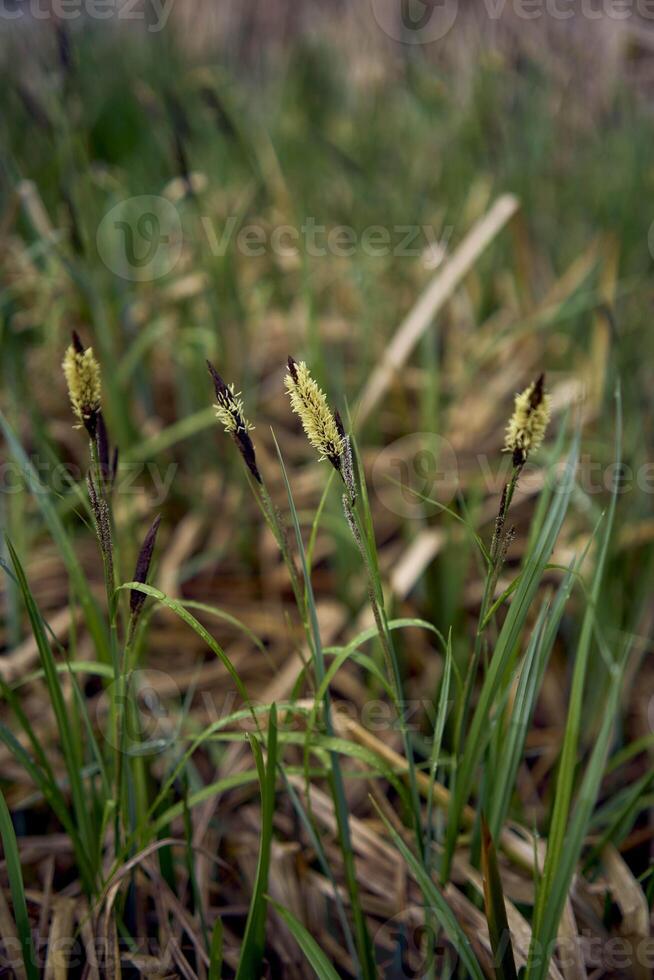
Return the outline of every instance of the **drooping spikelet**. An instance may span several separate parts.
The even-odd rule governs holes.
[[[249,432],[254,428],[245,417],[243,403],[239,393],[235,392],[233,384],[227,385],[216,371],[212,364],[207,360],[207,365],[214,384],[216,399],[216,416],[223,425],[225,430],[234,440],[246,464],[258,483],[263,483],[257,466],[254,447]]]
[[[133,582],[145,583],[147,582],[161,517],[157,515],[147,533],[138,556],[133,577]],[[146,598],[146,594],[134,589],[130,591],[130,611],[133,617],[138,617]]]
[[[79,426],[84,425],[91,437],[95,436],[98,415],[101,403],[101,384],[100,367],[91,347],[85,349],[77,334],[73,332],[71,345],[67,348],[62,366],[67,383],[72,409],[79,422]]]
[[[345,449],[345,442],[333,414],[330,409],[325,395],[311,375],[305,363],[296,361],[289,356],[288,363],[288,373],[285,379],[285,386],[290,398],[292,408],[300,418],[305,432],[311,444],[320,454],[320,459],[328,459],[337,470],[341,472],[342,457]]]
[[[551,397],[544,390],[544,375],[540,374],[539,378],[515,397],[514,410],[507,427],[505,440],[504,451],[512,453],[514,467],[523,465],[529,454],[541,445],[549,421]]]

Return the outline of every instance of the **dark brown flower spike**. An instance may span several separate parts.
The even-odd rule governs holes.
[[[498,513],[495,522],[494,534],[492,539],[490,552],[491,558],[495,558],[501,541],[503,536],[507,507],[508,485],[505,485],[502,491]]]
[[[118,469],[119,455],[119,451],[118,446],[115,446],[113,452],[111,460],[110,475],[110,483],[113,488],[115,482]]]
[[[113,550],[110,512],[103,494],[98,492],[90,471],[87,475],[87,485],[91,507],[94,518],[98,540],[108,569],[108,581],[113,583]]]
[[[103,485],[108,492],[111,492],[116,477],[118,458],[118,449],[117,445],[111,452],[107,429],[101,409],[97,416],[97,420],[95,437],[98,456],[98,463]]]
[[[133,581],[146,584],[147,580],[161,517],[157,515],[146,535],[137,559]],[[139,615],[146,598],[145,594],[133,588],[130,593],[130,609],[133,620]]]
[[[227,433],[231,435],[249,470],[258,483],[262,485],[262,479],[257,466],[254,447],[249,433],[253,427],[245,417],[242,400],[238,392],[234,391],[234,385],[227,385],[217,372],[211,363],[207,360],[207,366],[214,384],[216,399],[215,405],[217,418],[221,421]]]
[[[98,454],[98,461],[102,480],[105,485],[109,483],[111,474],[109,442],[107,430],[102,411],[100,410],[97,415],[96,434],[96,443]]]
[[[339,411],[335,409],[334,416],[337,429],[343,445],[343,451],[337,468],[340,473],[349,494],[351,507],[355,504],[357,496],[353,457],[350,439],[345,430]]]

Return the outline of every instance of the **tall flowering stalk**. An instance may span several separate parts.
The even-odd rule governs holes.
[[[304,582],[299,573],[289,543],[288,527],[270,497],[256,459],[255,448],[249,434],[253,427],[246,418],[243,400],[233,384],[226,384],[211,363],[207,362],[216,395],[216,417],[234,441],[251,476],[250,484],[266,521],[276,540],[289,573],[296,603],[313,657],[316,687],[321,686],[325,673],[321,643],[313,606],[311,583],[300,540],[298,544],[301,553]],[[328,459],[344,478],[348,470],[347,455],[350,447],[340,419],[332,415],[323,394],[304,364],[298,364],[289,357],[286,387],[312,445],[319,451],[321,459]],[[344,913],[342,919],[348,948],[354,959],[358,958],[364,980],[374,977],[374,964],[372,960],[372,947],[360,903],[349,829],[349,819],[343,778],[338,754],[333,751],[330,755],[330,782],[343,858],[347,887],[355,921],[356,950],[349,937],[347,922]],[[331,717],[331,697],[328,689],[324,694],[323,708],[326,731],[333,738],[334,732]],[[340,908],[340,896],[336,905]]]
[[[290,357],[285,385],[291,400],[291,406],[299,417],[310,443],[320,454],[320,460],[327,459],[341,476],[345,489],[342,499],[345,517],[363,561],[368,581],[368,596],[385,658],[388,675],[394,690],[399,727],[402,735],[408,770],[412,814],[418,851],[422,855],[425,848],[421,825],[419,798],[413,749],[405,721],[404,700],[400,667],[389,626],[379,568],[373,526],[366,495],[357,492],[351,441],[345,431],[339,414],[331,410],[326,397],[303,362],[297,363]]]
[[[66,350],[62,366],[73,414],[78,420],[76,428],[86,428],[90,441],[91,468],[87,476],[88,493],[103,561],[107,599],[111,617],[114,611],[114,566],[112,520],[108,491],[113,480],[112,469],[109,459],[109,446],[106,428],[102,414],[101,398],[102,388],[100,366],[91,347],[84,346],[77,332],[73,331],[71,344]]]
[[[455,757],[459,756],[463,737],[467,724],[474,685],[485,640],[485,630],[492,600],[500,573],[516,533],[515,526],[507,524],[508,513],[521,472],[531,453],[536,451],[542,444],[550,417],[551,397],[545,390],[545,374],[540,374],[538,378],[515,396],[513,412],[507,424],[503,452],[511,453],[512,465],[511,476],[503,488],[488,556],[488,564],[472,658],[469,663],[459,710],[455,723]]]
[[[90,468],[87,477],[88,495],[102,557],[109,616],[110,648],[114,677],[110,702],[110,722],[113,728],[112,741],[114,748],[114,844],[117,853],[120,843],[123,823],[126,827],[131,818],[127,809],[123,813],[123,800],[128,798],[123,785],[126,778],[123,759],[126,748],[126,719],[132,732],[139,731],[139,717],[130,698],[130,679],[133,666],[131,662],[137,627],[145,598],[144,594],[133,590],[130,596],[129,613],[124,645],[118,647],[118,606],[115,588],[115,532],[111,500],[118,462],[117,449],[111,450],[108,434],[102,411],[102,383],[100,366],[91,347],[85,347],[77,333],[73,332],[71,345],[66,350],[62,365],[73,413],[77,421],[77,428],[84,428],[89,436]],[[133,581],[146,582],[150,568],[159,522],[158,516],[146,535],[137,560]],[[132,786],[144,786],[143,760],[135,757],[130,760]]]

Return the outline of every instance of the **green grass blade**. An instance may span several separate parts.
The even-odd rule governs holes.
[[[453,659],[451,636],[450,630],[447,643],[445,661],[442,678],[429,762],[429,787],[427,799],[427,810],[425,852],[427,859],[427,865],[429,868],[429,862],[432,828],[433,794],[441,753],[442,740],[450,702],[449,697]]]
[[[208,980],[221,980],[222,974],[223,952],[223,932],[222,918],[218,915],[212,931],[210,951],[210,962],[208,974]]]
[[[538,892],[537,905],[541,913],[538,922],[538,931],[532,931],[532,949],[538,952],[531,957],[527,973],[528,980],[543,980],[547,975],[551,953],[565,904],[582,850],[585,836],[589,826],[604,772],[621,692],[622,670],[617,666],[612,668],[612,682],[604,712],[602,724],[585,771],[578,797],[573,812],[566,825],[565,845],[561,850],[555,872],[546,882],[543,876]]]
[[[622,455],[622,415],[620,386],[616,390],[616,422],[614,483],[608,512],[599,549],[598,558],[578,644],[571,688],[570,701],[559,767],[543,877],[536,902],[533,937],[535,941],[541,941],[544,932],[548,934],[552,931],[551,918],[553,906],[551,897],[556,881],[564,875],[562,862],[569,849],[569,816],[574,784],[586,675],[595,615],[615,514],[619,484],[618,476]]]
[[[3,794],[0,791],[0,830],[12,899],[14,916],[22,951],[23,961],[28,980],[38,980],[39,974],[37,967],[25,897],[19,849],[11,817]]]
[[[496,980],[517,980],[517,975],[510,931],[507,918],[503,891],[495,847],[487,824],[482,815],[482,865],[484,898],[486,914],[493,953]]]
[[[200,612],[204,612],[228,623],[233,626],[247,636],[263,655],[267,657],[267,652],[265,646],[256,634],[240,620],[236,617],[219,608],[209,604],[198,601],[188,600],[184,600],[180,603],[187,609],[193,609]]]
[[[17,762],[31,778],[37,788],[51,807],[53,812],[62,825],[71,835],[71,839],[75,839],[74,826],[67,808],[65,800],[51,772],[45,771],[33,761],[26,750],[6,726],[0,722],[0,739],[6,746]]]
[[[85,621],[93,639],[98,655],[103,662],[110,663],[110,652],[108,636],[97,604],[92,594],[88,580],[77,558],[71,539],[68,535],[46,489],[40,481],[36,470],[23,449],[5,416],[0,410],[0,425],[10,450],[20,469],[40,509],[44,519],[61,555],[83,611]]]
[[[438,887],[395,829],[373,800],[371,801],[380,818],[386,827],[396,847],[402,856],[411,874],[418,884],[425,898],[430,903],[432,911],[455,948],[470,977],[474,980],[484,980],[484,974],[476,958],[471,951],[468,939]]]
[[[248,693],[230,659],[221,647],[202,624],[186,609],[185,604],[178,600],[169,597],[159,590],[145,583],[137,582],[127,582],[119,586],[117,590],[137,590],[155,599],[173,612],[195,632],[219,658],[227,670],[244,702],[249,706],[251,702]]]
[[[76,733],[71,728],[69,712],[64,699],[59,676],[51,649],[44,628],[43,621],[28,584],[23,568],[11,542],[7,538],[7,545],[37,647],[60,739],[68,776],[81,846],[78,850],[78,857],[93,853],[94,836],[82,774],[83,762],[80,743]],[[93,871],[86,860],[82,860],[81,870],[87,888],[92,888],[94,876]]]
[[[455,774],[454,788],[448,815],[448,824],[441,880],[447,879],[456,843],[462,810],[470,794],[477,768],[490,737],[489,718],[496,698],[506,680],[524,625],[564,519],[573,488],[578,457],[579,439],[577,435],[567,460],[563,476],[532,552],[527,556],[519,584],[496,643],[466,738],[461,762]]]
[[[349,954],[354,962],[357,957],[354,938],[341,893],[330,866],[320,834],[316,829],[288,776],[286,768],[280,764],[280,770],[285,783],[286,789],[295,810],[304,828],[311,846],[314,850],[318,861],[323,872],[332,885],[334,901],[338,918],[342,928],[346,946]]]
[[[331,784],[343,861],[354,921],[359,965],[365,980],[372,980],[375,974],[374,957],[371,941],[360,901],[349,828],[349,812],[338,755],[334,752],[331,756],[332,775]],[[288,476],[281,452],[273,433],[277,453],[284,482],[304,580],[308,616],[310,624],[311,646],[317,686],[321,684],[326,674],[314,595],[298,517]],[[329,690],[323,700],[326,727],[329,735],[333,734]]]
[[[267,739],[267,764],[264,765],[262,750],[255,737],[250,738],[260,783],[262,807],[260,849],[254,888],[250,905],[240,957],[235,980],[249,980],[260,975],[265,945],[265,931],[267,907],[266,897],[272,841],[277,759],[277,733],[276,710],[274,703],[270,709]]]
[[[268,900],[290,931],[319,980],[339,980],[339,976],[323,951],[302,923],[287,909],[271,899]]]
[[[519,765],[522,758],[528,727],[535,705],[548,652],[543,641],[546,621],[548,614],[548,606],[544,604],[530,639],[522,666],[514,703],[507,731],[498,732],[498,740],[501,744],[502,758],[502,765],[496,767],[490,794],[489,817],[489,834],[496,839],[500,832],[507,812]]]

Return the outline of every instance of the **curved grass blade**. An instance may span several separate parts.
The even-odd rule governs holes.
[[[45,631],[42,618],[29,587],[22,565],[10,540],[6,539],[7,547],[13,564],[21,594],[28,614],[33,635],[36,642],[49,696],[56,722],[69,781],[78,831],[77,838],[81,845],[79,857],[92,854],[95,837],[82,776],[83,762],[80,744],[72,728],[68,708],[65,702],[55,661]],[[93,872],[87,861],[81,859],[81,870],[87,890],[93,888]]]
[[[28,980],[38,980],[39,974],[37,967],[25,897],[20,858],[16,836],[10,814],[3,794],[0,791],[0,831],[12,898],[14,917],[22,950],[22,956]]]
[[[231,661],[227,655],[203,625],[185,608],[185,604],[178,600],[169,597],[159,590],[145,583],[131,581],[120,585],[116,591],[123,590],[134,590],[142,592],[147,596],[152,597],[175,613],[183,621],[194,630],[197,634],[218,657],[226,668],[244,702],[250,707],[251,701],[245,687]],[[251,711],[252,717],[256,720],[256,715]]]
[[[190,600],[180,600],[182,605],[186,608],[206,613],[230,624],[247,636],[264,656],[268,655],[267,651],[264,645],[257,635],[238,618],[215,606],[198,601]]]
[[[339,980],[339,976],[323,951],[302,923],[286,908],[268,897],[268,900],[290,931],[319,980]]]
[[[409,871],[418,884],[425,898],[431,905],[431,910],[454,946],[472,980],[484,980],[484,974],[476,958],[471,951],[469,941],[448,904],[437,886],[378,806],[374,800],[370,799],[390,835],[396,847],[404,859]]]

